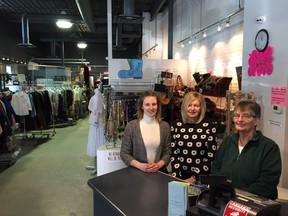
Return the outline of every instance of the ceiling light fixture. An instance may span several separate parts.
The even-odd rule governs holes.
[[[68,19],[58,19],[56,23],[56,25],[60,28],[68,29],[72,27],[73,23]],[[65,11],[61,11],[61,15],[66,15],[67,13]]]
[[[69,20],[59,19],[58,21],[57,19],[56,25],[60,28],[68,29],[72,27],[73,23],[72,24]]]
[[[83,42],[79,42],[78,44],[77,42],[77,47],[80,49],[85,49],[87,47],[87,43]]]

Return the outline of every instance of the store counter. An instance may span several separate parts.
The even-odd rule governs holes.
[[[139,216],[168,216],[168,183],[176,179],[161,172],[151,173],[146,173],[131,167],[126,167],[126,168],[88,180],[88,185],[93,189],[94,209],[94,216],[100,215],[105,216],[123,215],[132,216],[136,215]]]
[[[88,180],[88,184],[93,191],[94,216],[119,216],[123,215],[132,216],[136,215],[139,216],[168,216],[168,182],[178,180],[161,172],[153,173],[146,173],[131,167],[127,167],[122,169]],[[202,215],[192,205],[187,211],[187,215],[197,216]],[[283,216],[287,214],[287,203],[282,200],[281,205],[281,211],[279,215]],[[238,197],[246,196],[246,202],[249,200],[246,193],[242,194],[238,192],[236,199],[232,199],[240,203],[244,200]],[[263,205],[257,210],[261,210],[266,205],[274,206],[273,202],[265,201],[265,205]],[[263,214],[260,215],[272,216],[269,213],[272,208],[268,208],[271,209]],[[258,205],[259,201],[253,194],[253,199],[257,200]],[[251,208],[255,208],[255,203],[252,203]],[[227,210],[233,209],[233,201],[232,201],[231,208]],[[250,202],[244,205],[250,205]],[[210,214],[214,216],[219,214]]]
[[[120,156],[120,143],[116,143],[115,145],[112,143],[108,143],[104,145],[101,145],[97,150],[97,176],[99,176],[118,170],[126,167]]]

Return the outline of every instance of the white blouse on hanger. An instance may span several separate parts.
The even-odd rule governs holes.
[[[13,108],[16,114],[16,115],[21,116],[29,115],[29,111],[33,110],[32,109],[32,107],[28,94],[22,91],[21,91],[14,93],[12,96],[11,105]]]

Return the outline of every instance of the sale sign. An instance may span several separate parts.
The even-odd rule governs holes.
[[[225,208],[223,216],[247,216],[249,211],[250,211],[251,208],[240,203],[238,203],[234,201],[230,200],[227,204]]]

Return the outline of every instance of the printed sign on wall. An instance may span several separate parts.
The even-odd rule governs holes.
[[[271,104],[273,105],[277,105],[285,107],[286,105],[286,99],[287,87],[282,86],[284,87],[279,86],[277,87],[275,86],[271,88]]]

